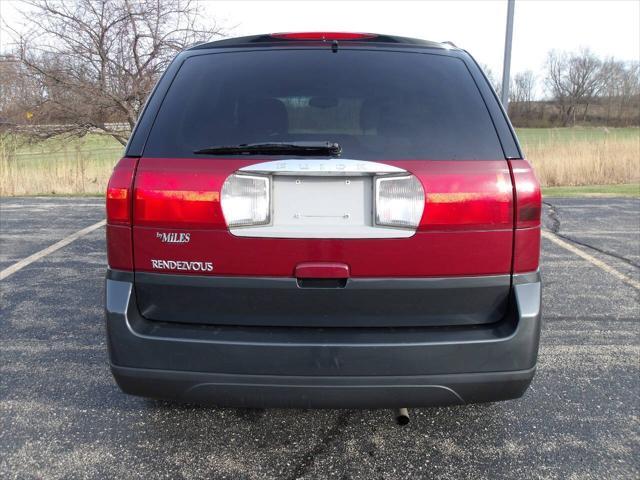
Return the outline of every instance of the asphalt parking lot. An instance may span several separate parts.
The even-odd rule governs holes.
[[[486,405],[411,410],[412,422],[404,428],[396,425],[389,410],[243,410],[183,406],[126,396],[119,391],[108,370],[102,311],[103,279],[106,260],[102,227],[0,280],[0,478],[227,478],[231,479],[358,478],[370,479],[447,478],[638,478],[640,474],[640,291],[632,283],[640,279],[640,199],[589,198],[585,199],[545,199],[545,229],[632,280],[627,282],[545,237],[543,241],[544,320],[537,376],[523,399]],[[0,201],[0,271],[104,217],[103,200],[91,198],[14,198]]]

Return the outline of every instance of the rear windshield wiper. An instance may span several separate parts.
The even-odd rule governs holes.
[[[325,142],[308,141],[304,142],[294,142],[290,143],[286,142],[256,143],[225,146],[213,146],[197,150],[192,153],[196,154],[225,155],[284,155],[293,154],[301,156],[339,156],[341,152],[341,148],[340,144],[333,142]]]

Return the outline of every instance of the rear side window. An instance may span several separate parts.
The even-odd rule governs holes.
[[[213,146],[271,142],[328,141],[341,143],[343,158],[362,159],[494,159],[505,158],[485,104],[464,62],[454,57],[419,53],[342,49],[335,53],[328,49],[270,50],[209,54],[188,58],[180,68],[162,104],[145,148],[144,156],[163,157],[193,157],[195,150]]]

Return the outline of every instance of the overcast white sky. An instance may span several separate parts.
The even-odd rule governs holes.
[[[328,1],[210,0],[202,2],[208,15],[227,28],[231,36],[290,31],[355,31],[394,34],[440,41],[449,40],[471,52],[478,61],[489,66],[496,77],[501,76],[507,0],[388,1]],[[546,54],[551,49],[574,50],[587,46],[600,56],[612,56],[626,60],[640,60],[640,0],[516,0],[512,66],[512,73],[530,69],[538,72],[542,67]],[[20,0],[0,0],[0,14],[8,24],[15,24],[17,17],[14,9],[20,5]],[[0,44],[5,47],[7,40],[6,31],[0,34]]]

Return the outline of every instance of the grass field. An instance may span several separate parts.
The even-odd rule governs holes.
[[[571,128],[533,129],[518,129],[518,135],[527,158],[533,163],[542,185],[546,187],[593,185],[600,186],[589,189],[555,190],[567,194],[571,191],[585,194],[610,193],[617,190],[620,194],[632,195],[638,190],[635,186],[640,179],[640,128]],[[123,147],[109,136],[89,135],[80,139],[51,139],[33,144],[22,142],[14,137],[0,136],[0,196],[25,195],[102,195],[113,166],[123,153]],[[616,190],[609,187],[616,184],[631,184],[626,187]]]
[[[591,196],[622,197],[640,197],[640,183],[633,183],[631,184],[590,185],[576,186],[543,187],[543,196],[554,197],[568,197]]]
[[[518,129],[518,135],[526,156],[532,163],[542,185],[551,187],[560,186],[600,185],[636,183],[640,180],[640,128],[577,128],[529,129]]]
[[[0,196],[27,195],[50,195],[63,194],[86,195],[100,195],[104,192],[113,167],[122,154],[124,148],[111,137],[99,135],[89,135],[82,138],[67,139],[59,138],[51,139],[33,144],[26,143],[13,137],[0,137]]]

